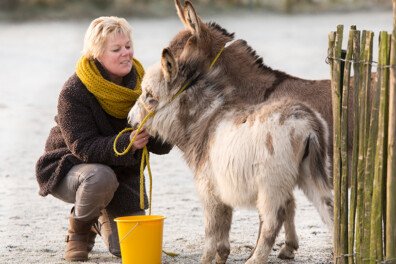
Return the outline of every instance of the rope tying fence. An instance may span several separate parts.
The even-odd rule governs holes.
[[[363,60],[357,61],[340,58],[327,56],[325,61],[326,63],[326,64],[330,65],[330,60],[335,60],[349,63],[354,64],[361,64],[375,66],[377,69],[380,68],[384,69],[389,68],[396,68],[396,65],[378,65],[378,62],[374,61],[368,62]]]
[[[385,264],[390,264],[395,262],[396,260],[396,258],[390,259],[384,261],[380,261],[376,259],[367,258],[365,259],[359,259],[364,262],[367,261],[375,261],[376,263]],[[336,259],[347,257],[348,258],[358,256],[361,254],[357,252],[356,252],[352,254],[342,254],[338,256],[336,256]],[[354,259],[356,259],[355,257]]]
[[[374,261],[378,263],[385,264],[390,264],[395,263],[396,259],[396,258],[392,259],[391,259],[383,261],[379,261],[375,259],[362,259],[363,263],[365,261]]]

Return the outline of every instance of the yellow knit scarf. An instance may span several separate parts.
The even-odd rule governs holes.
[[[135,88],[132,90],[128,88],[118,85],[103,78],[93,60],[89,60],[84,56],[82,56],[77,63],[76,70],[77,75],[86,87],[96,98],[105,112],[117,118],[122,119],[126,118],[130,110],[142,92],[141,89],[141,82],[145,72],[143,67],[139,61],[133,58],[133,68],[135,68],[137,75],[137,80]]]

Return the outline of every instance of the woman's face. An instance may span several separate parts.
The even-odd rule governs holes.
[[[104,50],[102,54],[98,59],[102,65],[108,72],[112,81],[118,80],[126,75],[131,71],[133,64],[133,49],[132,44],[129,38],[123,34],[117,34],[113,37],[110,37],[106,40]]]

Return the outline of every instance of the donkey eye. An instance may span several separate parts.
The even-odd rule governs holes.
[[[150,105],[157,105],[158,103],[158,101],[154,99],[150,99],[149,102]]]
[[[151,104],[151,101],[158,101],[157,97],[156,96],[152,94],[153,93],[149,91],[147,92],[146,93],[146,99],[148,99]]]

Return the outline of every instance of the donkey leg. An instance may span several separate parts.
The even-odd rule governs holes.
[[[261,191],[258,196],[258,200],[257,205],[262,223],[259,239],[252,257],[245,263],[248,264],[265,263],[267,260],[273,246],[276,238],[285,220],[286,216],[286,201],[284,197],[280,197],[281,191],[272,190],[269,187],[268,189]]]
[[[286,218],[284,223],[285,237],[285,243],[283,247],[281,249],[279,255],[278,253],[278,258],[283,259],[293,259],[295,255],[294,256],[294,251],[298,249],[299,245],[298,242],[298,238],[296,233],[294,217],[295,217],[295,200],[293,196],[292,197],[292,198],[286,202]]]
[[[252,257],[257,247],[257,245],[259,241],[262,228],[262,225],[263,223],[260,218],[260,224],[259,229],[258,236],[255,247],[253,248],[250,254],[249,259]]]
[[[232,220],[232,213],[233,209],[225,204],[219,204],[216,209],[216,215],[217,223],[216,221],[217,228],[216,226],[217,232],[217,248],[216,263],[221,264],[226,263],[228,257],[230,253],[229,233],[230,231]]]
[[[205,227],[205,242],[203,255],[201,259],[201,263],[204,264],[208,263],[212,263],[212,261],[215,257],[216,253],[216,240],[217,236],[216,221],[217,221],[215,215],[215,207],[214,203],[216,203],[214,199],[210,199],[209,197],[206,197],[205,202],[203,206],[204,219]]]
[[[205,245],[203,257],[201,259],[201,263],[212,263],[213,259],[215,259],[217,251],[217,263],[225,263],[227,259],[230,252],[229,233],[230,228],[232,220],[232,209],[221,202],[209,193],[206,193],[206,197],[203,197],[204,205],[205,238]]]

